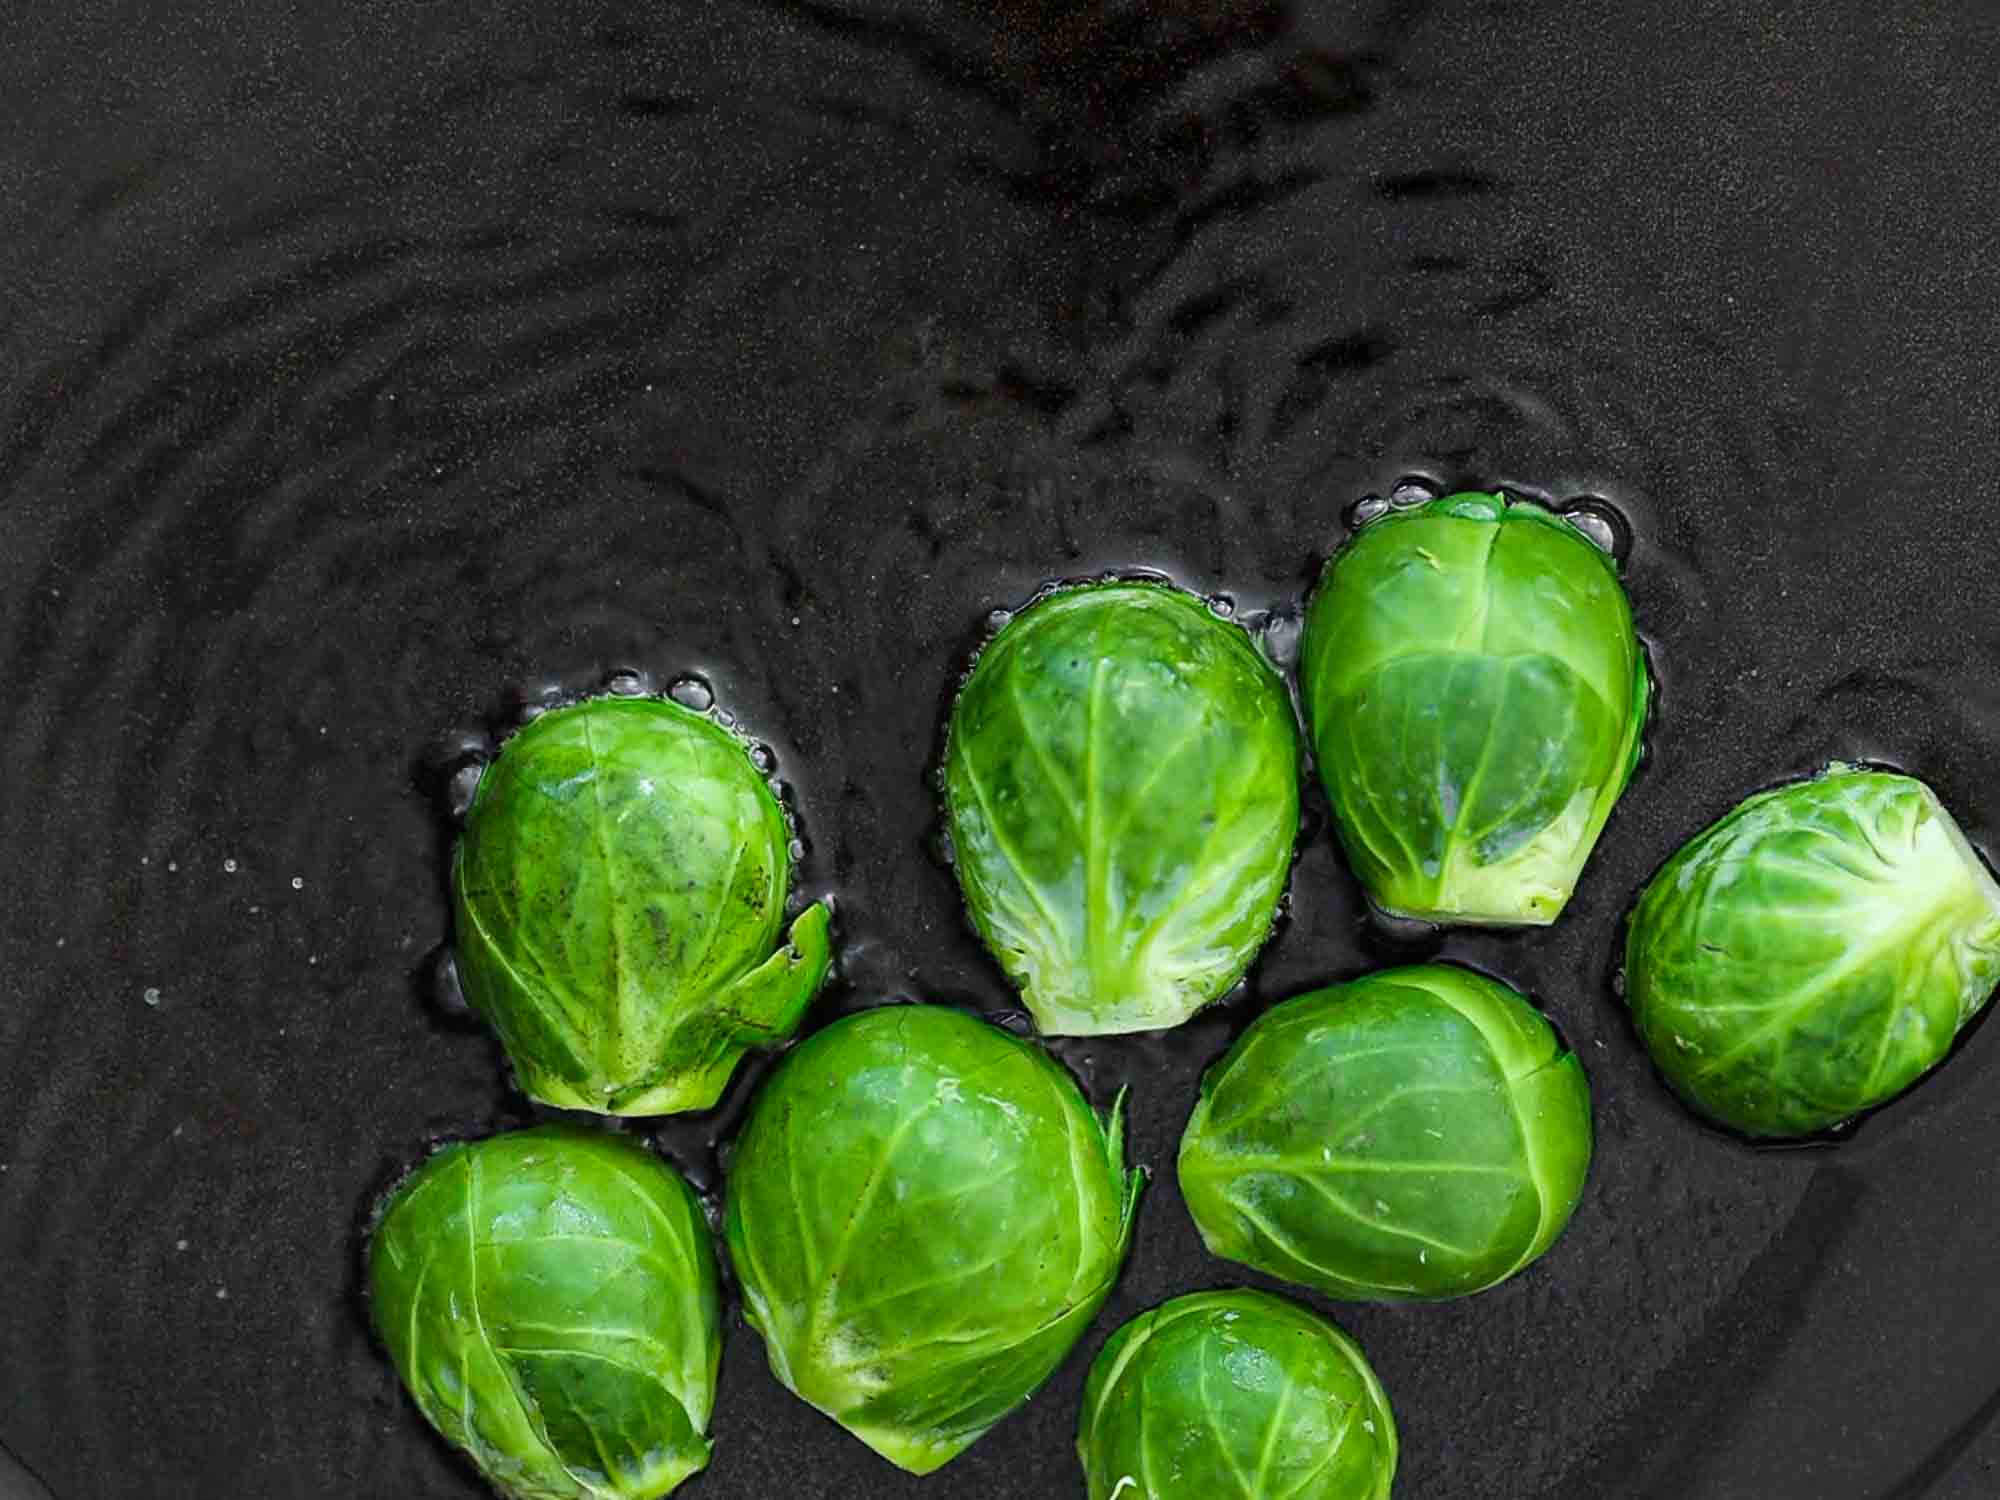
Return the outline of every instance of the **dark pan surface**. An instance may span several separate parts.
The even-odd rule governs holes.
[[[1264,4],[519,3],[484,6],[81,0],[8,7],[0,50],[0,1440],[62,1500],[448,1500],[482,1488],[422,1424],[371,1345],[358,1288],[359,1223],[379,1189],[432,1142],[528,1119],[483,1034],[442,1024],[421,999],[427,954],[444,935],[443,824],[421,768],[438,732],[497,720],[514,684],[694,672],[777,753],[811,841],[803,887],[838,896],[845,976],[820,1013],[909,993],[999,1011],[1009,999],[935,858],[927,775],[944,698],[989,610],[1105,566],[1157,567],[1291,641],[1299,596],[1354,500],[1405,475],[1613,501],[1637,533],[1627,576],[1665,685],[1653,752],[1556,930],[1409,941],[1375,933],[1316,813],[1296,871],[1291,918],[1239,997],[1176,1037],[1063,1049],[1101,1098],[1131,1082],[1136,1156],[1155,1170],[1129,1272],[1098,1328],[1042,1396],[933,1480],[905,1478],[779,1389],[732,1315],[711,1469],[689,1496],[1047,1500],[1081,1493],[1069,1445],[1086,1360],[1116,1321],[1176,1292],[1239,1279],[1202,1254],[1169,1168],[1199,1070],[1259,1007],[1304,987],[1439,948],[1531,989],[1585,1058],[1596,1088],[1601,1151],[1585,1207],[1547,1262],[1496,1292],[1442,1308],[1332,1308],[1367,1348],[1395,1401],[1406,1449],[1398,1495],[1439,1500],[1971,1500],[2000,1486],[2000,1027],[1978,1030],[1945,1072],[1834,1148],[1760,1153],[1693,1124],[1654,1078],[1609,989],[1622,909],[1659,860],[1748,790],[1844,754],[1920,772],[1989,849],[2000,832],[2000,406],[1999,13],[1987,0]],[[715,1120],[651,1131],[710,1187]],[[38,1493],[0,1458],[0,1496]]]

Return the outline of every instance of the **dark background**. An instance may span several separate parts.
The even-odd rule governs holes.
[[[1398,1495],[1449,1500],[1969,1500],[1995,1493],[2000,1395],[2000,1027],[1978,1031],[1941,1075],[1831,1149],[1759,1153],[1692,1123],[1654,1078],[1609,989],[1623,906],[1676,844],[1754,787],[1848,754],[1920,772],[1989,849],[2000,826],[2000,527],[1995,521],[2000,10],[1986,0],[1594,0],[1339,4],[520,3],[22,0],[0,18],[0,1439],[62,1500],[464,1500],[480,1485],[426,1430],[371,1345],[358,1292],[359,1223],[379,1189],[433,1141],[525,1120],[483,1035],[442,1025],[420,999],[426,955],[445,934],[442,820],[422,767],[439,732],[496,721],[518,683],[693,672],[777,754],[811,842],[802,886],[838,896],[845,977],[820,1014],[898,993],[1004,1008],[1005,986],[963,925],[925,781],[944,699],[987,613],[1056,577],[1145,564],[1236,605],[1286,653],[1300,595],[1354,500],[1405,475],[1612,501],[1637,533],[1627,578],[1665,686],[1651,752],[1561,925],[1541,935],[1452,935],[1441,947],[1533,990],[1584,1057],[1595,1084],[1601,1150],[1585,1206],[1545,1263],[1493,1293],[1439,1308],[1330,1308],[1365,1344],[1394,1401],[1406,1448]],[[1063,1049],[1099,1095],[1133,1082],[1135,1155],[1156,1170],[1127,1277],[1099,1325],[1043,1395],[931,1481],[901,1476],[777,1387],[733,1314],[704,1500],[780,1495],[1041,1500],[1081,1493],[1069,1445],[1084,1366],[1115,1322],[1175,1292],[1238,1279],[1202,1254],[1169,1169],[1199,1068],[1270,999],[1435,947],[1375,933],[1316,818],[1302,847],[1291,917],[1240,997],[1176,1036]],[[723,1117],[656,1132],[705,1184]]]

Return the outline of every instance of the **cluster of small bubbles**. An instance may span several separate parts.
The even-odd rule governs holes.
[[[143,993],[143,1002],[150,1007],[158,1007],[162,999],[162,991],[157,987],[147,987]]]
[[[1232,619],[1236,612],[1236,602],[1229,594],[1220,593],[1206,597],[1205,603],[1211,612],[1223,619]]]
[[[485,769],[483,762],[473,761],[461,765],[452,772],[446,783],[445,799],[447,814],[453,823],[463,824],[468,815]]]
[[[1389,500],[1379,495],[1368,495],[1361,498],[1348,508],[1345,519],[1347,526],[1353,530],[1358,530],[1389,513],[1392,508]]]
[[[1568,501],[1556,511],[1564,520],[1606,554],[1621,562],[1629,555],[1632,531],[1624,516],[1602,499],[1587,496]]]
[[[618,696],[644,696],[652,692],[652,684],[647,674],[632,668],[618,668],[609,673],[604,680],[604,687],[608,693]]]
[[[235,858],[231,857],[223,859],[222,866],[225,873],[237,873],[239,866],[238,862]]]
[[[748,749],[748,755],[752,764],[761,775],[768,776],[775,771],[777,764],[776,755],[769,745],[762,742],[753,742]]]
[[[689,673],[676,678],[668,687],[667,696],[680,706],[699,713],[706,713],[714,706],[715,696],[709,683],[699,675]]]

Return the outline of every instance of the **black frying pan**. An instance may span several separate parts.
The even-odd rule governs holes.
[[[434,1141],[526,1122],[484,1034],[440,1021],[421,977],[447,925],[429,747],[450,727],[491,727],[521,683],[694,672],[777,753],[806,821],[805,888],[839,898],[844,975],[818,1016],[902,993],[1000,1011],[1010,1000],[935,859],[927,771],[945,698],[986,613],[1055,578],[1139,564],[1257,613],[1292,611],[1353,500],[1403,477],[1608,500],[1633,526],[1628,582],[1665,686],[1650,754],[1559,927],[1539,935],[1378,931],[1313,807],[1286,923],[1240,995],[1177,1035],[1063,1049],[1096,1093],[1132,1083],[1135,1155],[1155,1169],[1128,1274],[1097,1329],[1043,1395],[933,1480],[907,1479],[781,1391],[732,1314],[711,1468],[690,1496],[1046,1500],[1080,1493],[1069,1444],[1086,1360],[1117,1321],[1176,1292],[1244,1279],[1202,1253],[1167,1169],[1200,1069],[1261,1006],[1304,987],[1436,951],[1529,988],[1587,1060],[1601,1148],[1585,1206],[1547,1261],[1492,1294],[1437,1308],[1330,1307],[1370,1352],[1400,1415],[1403,1496],[1492,1500],[1967,1500],[1994,1494],[2000,1373],[2000,1029],[1978,1030],[1941,1074],[1834,1148],[1759,1152],[1694,1123],[1654,1077],[1609,988],[1624,905],[1675,845],[1753,788],[1841,756],[1889,760],[1929,779],[1977,839],[2000,831],[2000,542],[1985,478],[1998,467],[2000,15],[1986,0],[1501,4],[660,3],[243,6],[100,1],[11,8],[0,41],[0,1438],[59,1500],[471,1500],[480,1482],[425,1429],[367,1334],[357,1229],[378,1190]],[[750,1076],[719,1116],[646,1131],[705,1182]],[[0,1494],[41,1494],[1,1463]]]

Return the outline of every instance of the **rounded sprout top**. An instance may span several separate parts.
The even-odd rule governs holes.
[[[1649,692],[1647,669],[1614,562],[1570,524],[1538,506],[1492,495],[1457,494],[1385,516],[1363,528],[1329,563],[1308,609],[1300,670],[1301,693],[1320,769],[1348,858],[1377,903],[1394,914],[1443,922],[1547,925],[1559,915],[1639,755]]]
[[[1280,676],[1241,627],[1217,617],[1202,601],[1163,585],[1122,583],[1074,587],[1049,595],[1014,617],[986,646],[953,709],[945,765],[947,809],[957,871],[973,920],[1046,1034],[1121,1033],[1176,1026],[1235,984],[1270,932],[1297,836],[1300,755],[1291,704]]]
[[[1750,1135],[1786,1137],[1820,1132],[1895,1096],[1944,1057],[1961,1028],[1986,1004],[2000,976],[2000,887],[1929,787],[1907,776],[1836,764],[1821,776],[1754,795],[1677,852],[1649,883],[1630,917],[1626,951],[1626,1002],[1659,1069],[1682,1096],[1710,1118]]]
[[[473,1459],[492,1485],[516,1500],[658,1500],[705,1466],[720,1346],[717,1275],[707,1224],[691,1191],[671,1168],[638,1146],[598,1132],[548,1126],[441,1150],[394,1191],[371,1239],[370,1275],[373,1322],[403,1382],[429,1422]]]
[[[1092,1367],[1083,1398],[1078,1443],[1090,1500],[1389,1500],[1396,1468],[1399,1442],[1387,1398],[1359,1348],[1335,1326],[1301,1307],[1262,1292],[1236,1290],[1183,1296],[1139,1316],[1112,1335]]]
[[[1451,965],[1391,969],[1278,1004],[1258,1019],[1205,1078],[1182,1143],[1178,1169],[1185,1199],[1211,1252],[1342,1299],[1447,1299],[1493,1286],[1542,1256],[1567,1224],[1581,1195],[1593,1143],[1589,1093],[1580,1063],[1527,1000],[1494,980]]]
[[[453,866],[459,972],[468,1000],[497,1030],[526,1092],[548,1104],[613,1114],[659,1114],[713,1106],[746,1047],[782,1041],[796,1027],[829,965],[826,907],[810,907],[780,943],[790,870],[789,825],[741,741],[710,719],[667,700],[605,697],[545,713],[512,738],[479,782]]]
[[[749,1319],[762,1333],[776,1378],[889,1460],[919,1475],[949,1462],[1041,1385],[1087,1327],[1113,1286],[1125,1254],[1140,1178],[1124,1168],[1119,1119],[1099,1120],[1068,1075],[1039,1048],[969,1015],[940,1007],[903,1005],[862,1012],[813,1035],[782,1063],[758,1096],[730,1164],[725,1233]]]

